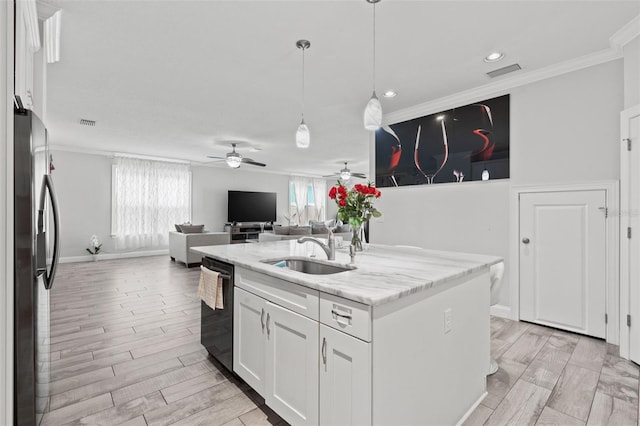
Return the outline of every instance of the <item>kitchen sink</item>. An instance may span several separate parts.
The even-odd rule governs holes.
[[[275,266],[289,269],[295,271],[308,274],[320,275],[333,274],[353,270],[357,268],[355,266],[330,263],[308,258],[283,258],[285,259],[265,260],[261,261]]]

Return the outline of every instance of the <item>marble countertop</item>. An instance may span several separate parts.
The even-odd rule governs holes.
[[[370,244],[365,251],[356,254],[354,265],[356,269],[329,275],[311,275],[279,267],[263,262],[265,260],[275,260],[288,257],[313,257],[316,261],[332,264],[349,264],[350,260],[347,247],[336,249],[336,261],[328,261],[324,252],[317,244],[309,242],[301,244],[294,240],[284,241],[193,247],[192,251],[248,269],[302,285],[307,287],[369,305],[380,305],[420,291],[448,283],[456,279],[476,272],[503,261],[501,257],[407,247],[390,246]]]

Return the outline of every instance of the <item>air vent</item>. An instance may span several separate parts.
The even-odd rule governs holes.
[[[521,69],[520,65],[518,64],[513,64],[508,66],[491,71],[486,74],[491,78],[494,78],[502,75],[516,71]]]
[[[84,119],[80,119],[79,122],[80,125],[88,126],[93,127],[96,125],[96,121],[92,120]]]

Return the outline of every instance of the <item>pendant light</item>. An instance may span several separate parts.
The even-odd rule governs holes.
[[[296,47],[302,50],[302,116],[301,121],[296,133],[296,146],[299,148],[308,148],[310,145],[310,133],[304,119],[305,81],[305,67],[304,56],[305,50],[310,47],[310,42],[307,40],[298,40],[296,43]]]
[[[369,3],[373,4],[373,35],[372,39],[373,45],[373,64],[372,68],[373,76],[373,92],[371,97],[366,106],[364,113],[364,128],[371,131],[375,131],[382,126],[382,109],[381,104],[376,94],[375,89],[376,76],[375,72],[376,44],[375,39],[376,33],[375,26],[376,22],[375,15],[375,4],[382,0],[365,0]]]

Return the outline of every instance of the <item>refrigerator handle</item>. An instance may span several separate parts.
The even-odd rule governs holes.
[[[36,267],[37,267],[36,275],[43,277],[45,288],[50,289],[53,283],[59,260],[59,246],[60,242],[59,233],[59,222],[58,207],[52,180],[50,175],[44,174],[40,194],[40,207],[38,213],[37,251]],[[46,258],[46,233],[44,230],[44,214],[47,192],[49,195],[53,215],[54,227],[54,241],[52,263],[50,271],[47,271]]]

